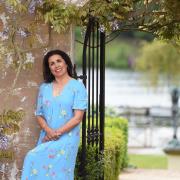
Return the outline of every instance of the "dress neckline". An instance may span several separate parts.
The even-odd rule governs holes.
[[[54,91],[53,82],[51,82],[51,94],[53,98],[55,98],[61,96],[66,87],[68,86],[73,79],[72,77],[71,79],[69,79],[67,83],[63,86],[62,90],[57,94],[59,95],[54,96]]]

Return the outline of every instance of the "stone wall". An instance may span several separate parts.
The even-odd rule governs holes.
[[[9,180],[16,180],[20,179],[21,170],[25,154],[34,147],[37,141],[39,132],[39,127],[36,121],[34,114],[38,89],[39,84],[42,82],[42,59],[44,55],[44,48],[36,48],[31,51],[35,57],[35,61],[33,65],[32,69],[26,70],[22,70],[22,71],[18,80],[15,88],[14,95],[10,96],[6,105],[6,108],[16,110],[21,108],[25,111],[25,115],[20,125],[20,131],[11,137],[8,138],[12,139],[11,144],[13,148],[6,150],[14,153],[13,159],[9,159],[7,158],[1,159],[0,166],[0,179]],[[73,58],[73,41],[74,41],[72,28],[67,32],[63,34],[58,34],[54,32],[51,32],[51,37],[49,38],[47,25],[42,24],[39,29],[41,41],[42,40],[44,44],[49,43],[49,49],[59,49],[63,50],[68,53]],[[7,76],[3,79],[1,74],[0,85],[0,90],[8,88],[12,83],[15,77],[15,70],[9,69],[7,73]],[[0,94],[0,106],[1,114],[5,107],[4,96],[5,92]]]

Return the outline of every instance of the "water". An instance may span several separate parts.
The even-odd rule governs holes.
[[[143,74],[135,72],[129,71],[118,70],[110,69],[106,69],[106,79],[105,84],[106,92],[105,90],[106,95],[105,96],[106,98],[105,103],[106,101],[106,106],[121,106],[142,107],[149,107],[156,106],[169,107],[171,106],[171,102],[170,91],[168,87],[169,86],[164,86],[160,81],[160,85],[155,89],[149,86],[148,85],[148,81],[143,82],[142,78]]]
[[[144,81],[142,80],[143,74],[141,73],[131,71],[119,70],[112,69],[108,68],[106,68],[105,75],[105,102],[106,106],[112,106],[117,107],[121,106],[140,107],[151,107],[155,106],[166,107],[171,107],[171,103],[170,90],[168,86],[163,85],[162,79],[159,83],[158,87],[154,88],[153,88],[147,84],[149,84],[148,80]],[[78,68],[78,75],[82,74],[80,70]],[[96,86],[95,82],[93,86]],[[91,85],[92,87],[92,82]]]

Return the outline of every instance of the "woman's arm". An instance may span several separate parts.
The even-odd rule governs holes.
[[[45,120],[42,116],[37,116],[37,121],[39,125],[46,133],[47,138],[50,140],[56,140],[59,136],[58,137],[57,132],[48,126]]]
[[[70,130],[76,126],[82,121],[84,113],[84,110],[74,110],[74,116],[69,120],[71,121],[69,121],[63,126],[56,130],[59,135],[61,135],[65,133],[70,131]]]
[[[60,136],[65,133],[69,132],[70,130],[76,126],[82,121],[84,113],[84,110],[74,110],[74,116],[63,126],[56,130],[57,135]],[[44,141],[48,141],[48,137],[46,136],[45,135]]]

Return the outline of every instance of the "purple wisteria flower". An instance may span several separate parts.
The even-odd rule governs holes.
[[[117,21],[113,21],[111,24],[111,27],[113,31],[115,31],[119,29],[119,25]]]
[[[105,32],[105,26],[104,25],[100,25],[99,30],[101,32]]]
[[[21,28],[19,28],[18,32],[17,30],[18,35],[19,35],[24,38],[28,37],[30,34],[31,33],[27,30],[25,30]]]
[[[7,136],[6,136],[2,134],[0,134],[0,150],[6,150],[8,147],[9,142],[7,141],[9,141]]]
[[[32,0],[28,8],[28,12],[31,14],[33,14],[35,11],[36,6],[41,6],[43,4],[43,0]]]
[[[6,28],[3,28],[5,29],[1,32],[0,33],[0,37],[2,41],[7,40],[9,36],[8,37],[9,29],[7,26]]]

